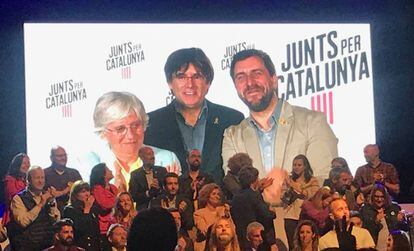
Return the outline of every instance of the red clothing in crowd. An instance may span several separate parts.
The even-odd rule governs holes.
[[[101,235],[102,234],[106,234],[107,230],[108,230],[111,223],[111,213],[116,203],[116,199],[118,194],[118,189],[112,184],[110,184],[108,189],[106,189],[101,185],[95,185],[92,189],[92,193],[95,198],[96,203],[99,205],[102,210],[98,217],[99,221],[99,226]]]
[[[26,187],[26,180],[23,178],[17,178],[10,175],[6,175],[4,179],[5,193],[5,200],[6,206],[5,211],[3,217],[3,226],[5,226],[10,220],[10,204],[12,199],[15,195]]]

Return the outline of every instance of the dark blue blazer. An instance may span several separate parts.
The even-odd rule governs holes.
[[[231,125],[239,124],[244,118],[242,113],[233,109],[212,103],[207,100],[208,113],[207,117],[204,142],[202,156],[202,163],[201,170],[210,173],[213,177],[216,183],[221,184],[224,176],[224,172],[222,168],[223,163],[221,154],[222,150],[222,143],[224,130]],[[176,118],[176,111],[173,102],[167,106],[149,113],[149,125],[146,130],[144,143],[153,146],[172,151],[177,155],[181,165],[183,174],[187,173],[188,169],[186,161],[187,154],[185,149],[183,140]]]

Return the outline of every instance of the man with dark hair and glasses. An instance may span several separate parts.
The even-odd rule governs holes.
[[[202,154],[202,159],[205,160],[201,169],[213,175],[216,183],[221,183],[224,173],[222,169],[221,146],[224,131],[228,126],[238,124],[243,118],[243,114],[233,109],[212,103],[205,99],[214,77],[214,71],[210,61],[201,49],[197,48],[186,48],[174,51],[167,59],[164,69],[167,82],[171,93],[175,98],[169,105],[149,113],[149,126],[146,131],[145,138],[145,143],[154,146],[166,149],[175,153],[178,157],[182,167],[186,167],[186,153],[193,149],[198,149]],[[183,174],[189,171],[183,168]]]
[[[74,239],[73,221],[72,220],[68,218],[64,218],[54,223],[54,245],[44,250],[45,251],[82,251],[86,249],[84,249],[73,245]]]

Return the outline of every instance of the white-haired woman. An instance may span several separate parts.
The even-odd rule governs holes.
[[[115,172],[115,178],[114,182],[120,192],[127,191],[131,172],[142,166],[142,162],[138,155],[139,150],[143,145],[145,131],[148,124],[148,117],[141,101],[134,95],[128,92],[117,92],[113,91],[104,94],[97,100],[94,111],[93,116],[95,130],[101,139],[105,142],[104,146],[95,148],[93,153],[88,154],[86,161],[82,160],[84,168],[90,168],[101,162],[105,162],[110,169]],[[181,174],[181,169],[178,159],[174,153],[163,149],[152,147],[155,154],[155,165],[162,166],[171,171]]]

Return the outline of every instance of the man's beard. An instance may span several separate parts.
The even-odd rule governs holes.
[[[258,103],[251,103],[244,98],[245,97],[240,97],[243,102],[248,106],[249,110],[251,110],[255,112],[260,112],[266,109],[269,105],[273,97],[274,93],[275,92],[268,90],[265,94],[260,100]]]
[[[198,162],[197,164],[195,163],[189,165],[191,171],[198,171],[200,169],[201,163]]]
[[[220,245],[224,246],[230,244],[233,239],[233,237],[229,234],[225,235],[222,235],[218,236],[217,240],[220,244]]]
[[[73,238],[67,238],[65,239],[61,239],[60,241],[63,246],[67,246],[68,247],[72,245],[73,243]]]

